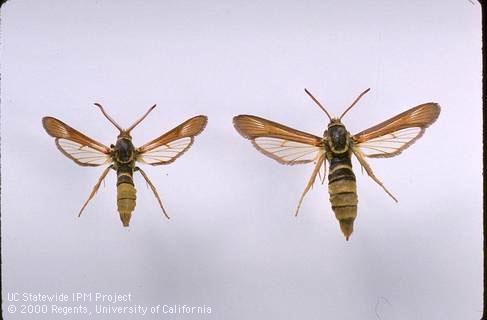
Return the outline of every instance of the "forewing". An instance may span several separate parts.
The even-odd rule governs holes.
[[[426,103],[410,109],[392,118],[359,133],[354,136],[354,142],[362,151],[365,156],[374,158],[383,157],[392,157],[397,155],[411,145],[423,135],[427,127],[434,123],[438,117],[440,112],[440,106],[435,103]]]
[[[194,137],[203,131],[207,123],[207,117],[202,115],[191,118],[168,132],[153,140],[145,144],[137,149],[137,161],[153,165],[160,165],[172,163],[174,161],[190,148],[194,141]]]
[[[240,115],[235,117],[233,121],[236,129],[244,138],[249,139],[257,150],[282,164],[292,165],[312,162],[316,160],[320,154],[324,152],[324,146],[323,139],[308,133],[296,130],[278,123],[255,116],[249,115]]]
[[[52,117],[44,117],[42,120],[43,126],[49,135],[55,138],[55,142],[59,150],[66,156],[81,166],[98,166],[109,163],[111,162],[110,149],[106,146],[90,138],[59,120]]]

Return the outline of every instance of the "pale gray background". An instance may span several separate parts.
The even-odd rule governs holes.
[[[56,1],[9,1],[1,10],[2,261],[3,296],[8,292],[132,292],[135,303],[210,305],[214,313],[204,316],[190,315],[158,316],[165,319],[377,319],[377,314],[383,319],[479,319],[481,314],[481,61],[480,6],[465,0],[431,1]],[[286,167],[260,154],[235,132],[230,119],[240,113],[256,114],[320,136],[328,121],[302,90],[307,87],[337,116],[360,92],[370,86],[372,90],[343,121],[353,134],[420,103],[435,101],[443,106],[439,119],[415,145],[397,158],[370,160],[375,172],[400,201],[396,204],[354,164],[358,182],[359,211],[351,241],[345,241],[328,202],[327,186],[316,185],[306,198],[298,219],[292,215],[313,166]],[[172,219],[165,220],[152,194],[138,174],[135,179],[138,189],[137,205],[129,229],[122,228],[116,209],[115,174],[111,174],[80,220],[76,214],[103,169],[80,167],[62,155],[40,125],[42,116],[52,115],[105,144],[114,143],[117,132],[91,103],[99,101],[122,126],[128,126],[155,102],[159,106],[133,133],[135,145],[141,145],[192,116],[206,113],[210,122],[189,152],[168,167],[144,167],[157,187]]]

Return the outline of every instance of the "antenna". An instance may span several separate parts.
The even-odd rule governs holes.
[[[144,120],[149,113],[156,107],[156,105],[152,105],[154,106],[150,107],[148,111],[138,120],[127,129],[126,130],[127,134],[128,133],[135,127],[143,120]]]
[[[317,99],[305,88],[304,90],[318,106],[324,111],[330,120],[331,121],[332,121],[332,117],[330,115]]]
[[[370,88],[368,88],[357,97],[354,101],[342,114],[339,118],[340,121],[344,115],[359,101],[362,97],[363,96],[369,91],[370,91]]]
[[[109,115],[105,112],[103,107],[99,104],[98,103],[94,103],[95,106],[99,107],[104,116],[121,132],[123,132],[123,130]]]

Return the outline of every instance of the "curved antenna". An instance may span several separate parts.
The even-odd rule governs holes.
[[[330,120],[331,121],[332,121],[332,117],[330,115],[326,110],[314,96],[305,88],[304,90],[318,106],[324,111]]]
[[[124,130],[105,112],[103,107],[99,104],[98,103],[94,103],[95,106],[99,107],[104,116],[121,132]]]
[[[127,129],[125,131],[128,133],[135,127],[143,120],[144,120],[149,113],[156,107],[156,104],[149,108],[149,109],[144,115],[133,124]]]
[[[370,88],[368,88],[357,97],[354,101],[342,114],[339,118],[340,121],[344,115],[359,101],[362,97],[363,96],[369,91],[370,91]]]

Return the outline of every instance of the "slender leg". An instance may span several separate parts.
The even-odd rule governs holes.
[[[376,183],[380,185],[387,194],[394,199],[394,201],[398,202],[398,200],[387,190],[383,184],[374,174],[371,168],[366,161],[364,156],[360,150],[356,147],[353,147],[352,150],[354,154],[357,158],[362,167],[364,168],[367,173]]]
[[[299,200],[297,208],[295,214],[295,216],[297,216],[304,197],[309,190],[312,186],[314,182],[322,164],[323,164],[324,154],[321,154],[319,157],[315,167],[310,178],[306,187]]]
[[[324,176],[322,179],[321,172],[319,169],[318,173],[318,177],[320,181],[324,181]],[[314,165],[315,163],[315,167],[317,163],[315,161]],[[311,188],[313,188],[312,186]]]
[[[164,208],[161,200],[155,187],[151,182],[148,177],[143,170],[138,167],[135,168],[136,171],[140,171],[141,175],[143,176],[147,183],[151,188],[163,212],[167,219],[171,219],[170,218],[167,214]]]
[[[323,178],[321,182],[322,182],[322,186],[324,184],[326,177],[326,160],[323,156]]]
[[[83,205],[79,213],[78,217],[80,217],[83,211],[89,202],[94,196],[99,188],[101,183],[107,175],[109,171],[112,167],[112,165],[111,165],[105,169],[102,174],[98,180],[98,181],[94,187],[89,197]]]
[[[318,170],[318,174],[319,180],[320,180],[322,185],[324,184],[326,177],[326,162],[323,158],[323,176],[321,176],[321,172],[319,171]]]

